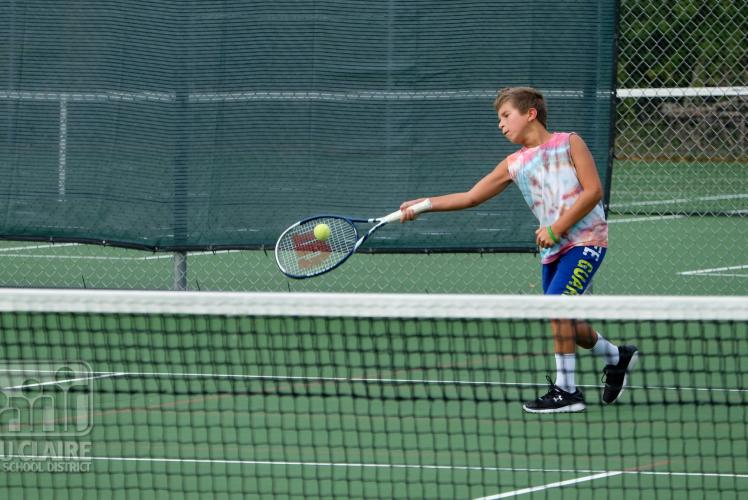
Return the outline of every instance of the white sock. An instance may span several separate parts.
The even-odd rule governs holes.
[[[560,354],[556,353],[555,356],[557,371],[555,385],[567,392],[572,393],[576,392],[575,377],[575,372],[576,358],[574,353],[568,354]]]
[[[608,365],[617,365],[619,360],[619,348],[607,340],[599,333],[597,333],[598,338],[591,350],[595,355],[603,357]]]

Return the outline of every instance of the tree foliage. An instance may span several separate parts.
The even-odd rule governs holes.
[[[748,75],[748,0],[621,0],[618,67],[618,88],[720,86],[746,85]]]

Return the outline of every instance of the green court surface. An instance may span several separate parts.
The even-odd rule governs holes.
[[[583,415],[540,417],[523,413],[520,403],[546,389],[543,381],[553,362],[545,328],[534,326],[527,341],[516,341],[516,327],[505,323],[475,345],[460,340],[448,326],[433,327],[413,344],[406,332],[379,325],[368,339],[346,328],[323,335],[292,326],[265,332],[249,324],[242,335],[224,331],[222,321],[199,324],[210,332],[193,333],[193,324],[118,324],[113,318],[79,319],[75,329],[49,317],[42,328],[8,323],[3,319],[3,359],[82,360],[91,366],[92,422],[90,433],[74,440],[91,443],[89,472],[8,472],[0,474],[0,487],[11,498],[270,498],[501,498],[501,494],[543,498],[717,498],[741,498],[748,492],[748,439],[744,360],[748,345],[745,324],[719,336],[710,328],[633,330],[611,325],[605,336],[635,342],[646,355],[622,403],[608,408],[599,404],[600,368],[589,356],[579,356],[579,382],[587,395],[588,409]],[[726,184],[704,174],[697,165],[664,164],[650,174],[637,163],[622,163],[614,179],[609,253],[594,283],[594,294],[747,295],[748,259],[744,248],[748,219],[740,214],[747,194],[742,166],[724,165],[723,173],[732,191],[719,194]],[[307,281],[286,280],[278,271],[271,251],[192,252],[188,258],[188,286],[190,290],[390,292],[540,294],[539,257],[532,254],[359,254],[335,272]],[[175,283],[173,255],[88,245],[0,241],[0,282],[3,286],[171,289]],[[676,178],[684,173],[705,180],[685,193]],[[641,186],[648,183],[659,187],[650,191],[625,191],[616,185]],[[685,216],[683,204],[688,204],[698,216]]]
[[[532,254],[359,254],[333,272],[314,279],[300,281],[287,279],[278,272],[271,251],[245,251],[192,253],[188,255],[188,287],[192,290],[383,292],[448,293],[489,293],[540,294],[539,257]],[[744,250],[744,238],[736,236],[748,233],[748,217],[703,217],[630,215],[610,217],[610,245],[607,258],[593,284],[596,294],[741,295],[748,291],[748,259]],[[0,282],[7,286],[167,289],[174,287],[174,267],[172,255],[89,245],[36,243],[32,242],[0,242]]]
[[[11,359],[67,360],[75,353],[91,366],[89,393],[93,402],[91,432],[74,439],[91,443],[90,470],[82,473],[12,472],[0,476],[0,486],[13,498],[210,498],[476,498],[525,493],[551,498],[666,498],[699,497],[740,498],[748,492],[747,378],[738,354],[748,350],[748,332],[744,324],[671,324],[607,323],[604,329],[609,338],[624,337],[646,355],[619,404],[604,408],[599,402],[599,361],[588,355],[579,356],[578,382],[587,395],[588,409],[583,414],[544,416],[523,413],[520,402],[538,396],[552,363],[544,324],[532,321],[521,322],[241,318],[147,318],[143,316],[47,316],[3,318],[3,349]]]
[[[662,160],[656,161],[616,160],[613,172],[611,191],[611,209],[613,213],[624,213],[646,215],[679,214],[704,214],[734,216],[747,215],[748,203],[748,165],[744,162],[692,162]]]

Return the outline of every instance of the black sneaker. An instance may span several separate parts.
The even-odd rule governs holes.
[[[553,383],[549,376],[547,379],[550,385],[550,389],[548,393],[532,401],[526,402],[523,406],[524,410],[531,413],[549,413],[572,412],[580,412],[585,410],[584,398],[582,393],[578,388],[574,393],[570,393],[561,389]]]
[[[638,350],[635,346],[629,345],[619,346],[619,361],[617,365],[607,365],[603,371],[603,381],[605,385],[602,398],[603,404],[612,404],[619,398],[627,384],[628,376],[638,361]]]

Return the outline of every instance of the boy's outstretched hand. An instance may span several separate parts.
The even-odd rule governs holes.
[[[408,208],[422,201],[426,200],[426,198],[418,198],[418,199],[407,201],[402,203],[400,207],[401,212],[402,212],[400,220],[401,223],[414,220],[417,218],[417,214],[412,210]]]

